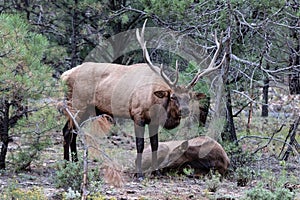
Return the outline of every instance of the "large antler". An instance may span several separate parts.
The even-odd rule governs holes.
[[[190,89],[195,86],[195,85],[201,77],[202,77],[209,74],[214,71],[220,68],[223,63],[225,59],[226,54],[224,54],[224,55],[221,62],[216,66],[215,65],[216,60],[219,55],[221,51],[222,42],[222,38],[223,34],[221,34],[221,36],[220,43],[218,40],[216,30],[214,36],[214,37],[217,48],[217,49],[209,65],[206,69],[202,71],[199,69],[198,73],[196,75],[192,80],[186,87],[188,89]]]
[[[148,65],[153,71],[161,76],[170,87],[176,87],[176,85],[178,81],[178,63],[176,60],[176,77],[174,81],[172,82],[163,71],[163,64],[161,64],[160,71],[158,71],[157,67],[152,64],[148,51],[146,47],[146,43],[144,39],[144,33],[147,20],[147,18],[144,23],[140,35],[138,28],[136,31],[136,36],[139,43],[143,51],[143,55],[144,59]]]

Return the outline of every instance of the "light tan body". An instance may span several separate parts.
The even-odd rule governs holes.
[[[105,63],[84,63],[62,74],[61,79],[68,85],[68,99],[72,101],[72,108],[79,111],[82,113],[88,111],[90,115],[94,111],[87,108],[92,105],[96,107],[104,113],[112,115],[117,117],[130,118],[139,120],[143,118],[147,120],[151,119],[150,109],[156,104],[161,105],[163,100],[154,95],[154,91],[166,91],[171,93],[171,89],[164,81],[164,80],[150,69],[147,64],[137,64],[129,66]]]
[[[181,118],[181,106],[184,105],[179,103],[180,98],[161,76],[146,64],[137,64],[129,66],[105,63],[85,63],[63,73],[61,78],[67,86],[67,96],[68,108],[77,116],[76,120],[81,122],[92,116],[103,114],[107,114],[113,117],[130,118],[134,121],[134,129],[136,137],[137,155],[137,162],[136,164],[138,177],[142,177],[141,163],[144,146],[144,132],[146,123],[149,127],[150,143],[152,144],[153,156],[153,170],[157,171],[157,164],[156,153],[158,146],[158,128],[161,124],[164,128],[171,129],[179,125]],[[71,118],[69,117],[68,121],[63,130],[65,142],[64,145],[64,158],[69,161],[69,146],[73,154],[72,160],[77,161],[76,139],[76,135],[73,136],[72,129],[74,129]],[[188,98],[185,105],[188,106]]]

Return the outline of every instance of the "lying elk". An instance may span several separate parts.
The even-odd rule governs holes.
[[[168,172],[174,170],[179,172],[183,172],[185,168],[190,168],[194,170],[194,175],[206,174],[210,172],[210,170],[217,170],[220,174],[224,175],[228,169],[230,164],[230,160],[222,146],[215,140],[207,136],[199,136],[189,140],[176,141],[176,140],[164,142],[159,142],[158,155],[158,165],[160,169],[164,172]],[[151,167],[151,151],[150,147],[145,147],[142,163],[142,167],[144,171],[148,171]]]
[[[107,114],[114,117],[129,118],[134,121],[134,128],[136,140],[137,155],[136,164],[137,177],[142,178],[143,176],[141,164],[144,147],[144,137],[145,125],[148,125],[150,140],[152,151],[152,168],[156,173],[157,171],[158,129],[160,124],[167,129],[172,129],[179,125],[181,118],[186,117],[189,113],[189,92],[200,78],[219,68],[224,60],[217,66],[214,64],[221,49],[221,45],[215,35],[215,40],[217,49],[208,68],[204,71],[200,71],[186,87],[176,85],[178,80],[178,66],[176,62],[176,78],[173,82],[168,78],[161,68],[154,66],[150,59],[144,39],[145,22],[140,35],[138,29],[136,32],[137,39],[142,48],[144,58],[146,63],[135,64],[128,66],[106,63],[95,63],[87,62],[63,73],[61,79],[66,83],[68,90],[67,99],[71,108],[78,111],[77,116],[77,120],[81,122],[94,113],[97,115],[102,114]],[[76,139],[76,134],[73,134],[75,128],[72,124],[72,120],[68,120],[63,129],[64,141],[64,159],[69,160],[69,147],[71,150],[73,162],[77,160]]]

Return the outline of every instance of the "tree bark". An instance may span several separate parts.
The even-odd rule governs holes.
[[[282,160],[283,160],[287,161],[291,152],[292,152],[292,150],[291,145],[292,147],[295,141],[296,141],[295,137],[296,137],[297,130],[300,122],[300,115],[299,115],[297,120],[295,120],[295,121],[291,126],[289,131],[289,135],[290,139],[289,146],[287,150],[283,156]]]
[[[234,122],[233,117],[232,107],[230,86],[228,81],[230,65],[231,59],[230,60],[231,50],[231,8],[230,1],[228,0],[227,2],[228,12],[227,16],[228,32],[228,38],[225,44],[225,51],[226,55],[224,71],[223,77],[223,83],[225,83],[226,104],[226,117],[225,128],[222,134],[221,133],[222,140],[229,141],[233,142],[237,140],[237,139]]]
[[[300,54],[299,56],[300,48],[300,41],[299,32],[296,30],[298,29],[292,29],[291,32],[291,37],[295,40],[296,46],[295,48],[291,48],[290,57],[289,62],[290,66],[299,66],[300,64]],[[290,94],[293,95],[300,94],[300,72],[295,70],[293,70],[289,76],[289,86]],[[300,26],[300,20],[298,19],[295,23],[296,26],[294,27]]]
[[[224,133],[222,135],[222,140],[226,141],[230,141],[233,142],[237,140],[236,132],[235,130],[235,126],[233,118],[232,106],[231,95],[230,89],[228,85],[224,86],[227,88],[225,89],[226,95],[226,121]]]
[[[8,147],[9,139],[8,130],[9,132],[9,109],[10,105],[8,101],[5,100],[3,103],[2,112],[3,110],[3,118],[1,119],[0,136],[0,140],[2,144],[1,146],[0,159],[0,169],[5,169],[6,167],[6,156]]]
[[[264,117],[268,117],[268,98],[269,82],[270,82],[268,77],[267,76],[264,80],[263,91],[263,100],[262,111],[261,116]],[[269,65],[267,63],[266,69],[269,69]]]

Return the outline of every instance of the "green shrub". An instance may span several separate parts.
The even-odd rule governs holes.
[[[59,162],[54,180],[55,186],[58,188],[63,188],[66,190],[74,191],[75,193],[81,189],[81,185],[83,178],[83,164],[82,157],[81,159],[80,157],[78,162],[63,161]],[[97,169],[90,169],[89,167],[88,176],[89,183],[102,183],[101,177],[99,175],[99,170]]]
[[[205,179],[205,181],[207,186],[207,190],[210,192],[216,192],[220,185],[221,181],[220,182],[221,176],[218,172],[214,173],[211,170],[209,174]]]
[[[236,173],[234,174],[236,174],[237,186],[245,186],[247,185],[249,181],[251,181],[253,174],[253,170],[249,167],[240,167],[236,169]]]
[[[285,188],[278,188],[277,190],[276,188],[275,195],[275,200],[293,200],[294,198],[294,194],[287,189]]]
[[[21,200],[46,200],[47,198],[45,197],[43,192],[42,189],[38,188],[34,188],[29,190],[26,190],[18,188],[13,187],[9,189],[3,192],[5,193],[1,194],[1,199],[4,200],[18,199]]]
[[[63,161],[58,164],[58,168],[56,172],[55,180],[55,184],[57,188],[62,188],[66,189],[70,188],[75,191],[80,191],[82,181],[83,173],[83,167],[82,162],[75,162]]]
[[[294,196],[294,194],[288,190],[284,188],[278,188],[273,192],[264,188],[260,186],[258,186],[248,191],[246,194],[245,200],[283,200],[292,200]]]
[[[270,191],[261,187],[258,187],[251,189],[246,193],[246,197],[245,200],[273,200],[275,199],[275,195]]]

